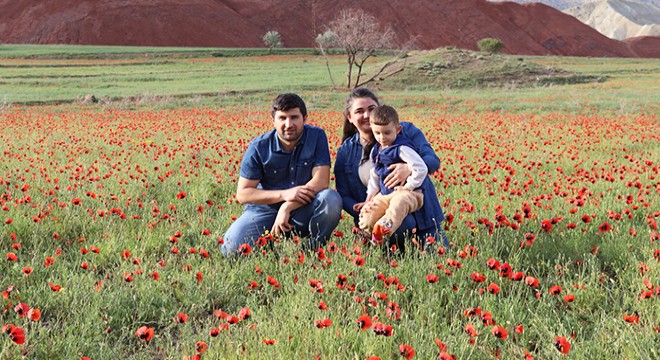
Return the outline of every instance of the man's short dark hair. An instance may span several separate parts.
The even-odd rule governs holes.
[[[276,111],[287,111],[298,107],[304,119],[307,115],[307,111],[305,103],[301,97],[296,94],[292,93],[285,93],[277,96],[272,103],[272,107],[271,116],[274,117]]]

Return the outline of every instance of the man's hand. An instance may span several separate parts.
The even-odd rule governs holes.
[[[293,230],[293,225],[289,223],[291,211],[288,205],[289,203],[285,202],[282,206],[280,206],[279,210],[272,228],[270,233],[276,236],[279,236],[286,232]]]
[[[405,163],[400,163],[396,164],[392,164],[387,169],[392,171],[384,180],[384,184],[387,188],[391,189],[398,185],[401,186],[405,184],[406,180],[412,173],[412,171],[409,166]]]
[[[282,199],[286,202],[297,202],[301,204],[309,204],[314,198],[316,194],[316,190],[311,187],[306,185],[298,186],[283,191],[281,195]]]

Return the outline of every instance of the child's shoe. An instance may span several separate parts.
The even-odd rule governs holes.
[[[378,223],[374,227],[372,234],[372,243],[376,245],[381,245],[383,242],[384,237],[385,237],[390,234],[390,230],[389,228]]]

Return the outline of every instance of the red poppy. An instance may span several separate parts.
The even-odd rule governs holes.
[[[208,345],[205,342],[201,341],[197,341],[195,344],[195,348],[196,352],[200,354],[204,353],[208,349]]]
[[[470,275],[471,278],[474,282],[479,283],[484,282],[486,279],[486,277],[480,273],[476,272]]]
[[[251,253],[252,249],[252,247],[248,244],[243,244],[238,247],[238,252],[242,254],[243,255],[247,255]]]
[[[12,262],[16,262],[18,259],[17,255],[16,254],[12,252],[8,252],[6,256],[7,260]]]
[[[448,353],[444,351],[442,351],[438,356],[438,360],[456,360],[456,356]]]
[[[399,320],[401,317],[401,309],[398,303],[390,301],[389,301],[386,308],[386,316],[392,320]]]
[[[610,224],[606,222],[603,222],[599,227],[599,231],[602,232],[606,232],[611,230],[612,228]]]
[[[234,315],[230,316],[227,316],[225,320],[230,324],[233,325],[238,323],[240,319],[236,316],[232,316]]]
[[[3,325],[2,329],[3,331],[4,332],[9,334],[11,340],[15,343],[19,345],[24,344],[25,340],[25,334],[24,330],[11,324],[7,325]]]
[[[26,316],[29,309],[29,306],[25,303],[21,302],[15,306],[14,309],[14,310],[20,318],[22,318]]]
[[[438,350],[441,352],[445,352],[447,349],[447,345],[439,339],[435,337],[434,342],[438,347]]]
[[[527,276],[525,279],[525,283],[530,287],[533,288],[537,288],[539,285],[539,280],[531,276]]]
[[[499,261],[493,258],[489,258],[491,259],[488,259],[486,264],[489,269],[494,270],[498,270],[500,269],[500,265]]]
[[[509,277],[511,274],[512,270],[511,266],[507,263],[503,263],[500,265],[499,272],[499,276],[502,277]]]
[[[521,271],[519,271],[517,272],[511,273],[511,280],[516,281],[520,281],[524,279],[525,277],[525,273]]]
[[[318,305],[318,308],[321,310],[327,310],[328,307],[327,307],[326,303],[322,300],[321,300]]]
[[[394,330],[392,326],[384,324],[380,322],[378,322],[374,324],[372,328],[375,334],[378,335],[383,335],[387,337],[392,336],[394,332]]]
[[[242,320],[248,319],[251,315],[250,309],[246,307],[244,307],[239,311],[238,316],[239,319]]]
[[[556,336],[555,341],[555,346],[557,350],[564,354],[568,354],[569,350],[570,352],[571,345],[565,337]]]
[[[362,331],[369,329],[372,325],[372,319],[367,314],[363,314],[358,318],[356,322]]]
[[[187,195],[186,192],[182,191],[180,192],[176,195],[177,199],[182,200],[180,199],[184,199]]]
[[[546,219],[541,221],[541,230],[545,232],[547,232],[551,231],[553,225],[551,221]]]
[[[262,339],[262,342],[267,345],[274,345],[276,341],[277,340],[271,339]]]
[[[173,320],[178,323],[186,323],[188,319],[188,315],[180,312],[177,315]]]
[[[497,325],[492,328],[491,333],[496,337],[503,340],[507,339],[508,335],[508,334],[507,330],[504,327]]]
[[[154,330],[152,328],[145,326],[141,326],[135,333],[135,335],[142,340],[148,342],[153,338],[154,334]]]
[[[639,323],[639,316],[637,312],[636,312],[632,315],[624,314],[623,317],[626,322],[631,323]]]
[[[36,322],[40,320],[41,316],[41,313],[39,309],[37,308],[31,308],[27,313],[27,317],[31,320]]]
[[[514,332],[516,332],[518,334],[522,334],[524,331],[524,326],[521,324],[514,327]]]
[[[401,356],[407,359],[411,359],[413,358],[415,354],[415,350],[414,349],[411,345],[407,344],[401,344],[399,347],[399,352]]]
[[[490,293],[494,295],[496,295],[500,292],[500,288],[496,283],[492,283],[488,286],[487,291]]]
[[[365,260],[361,257],[357,255],[353,262],[357,266],[363,266],[365,264]]]
[[[279,288],[280,286],[280,285],[277,281],[273,276],[269,276],[268,275],[267,280],[268,283],[276,288]]]
[[[25,276],[29,276],[32,272],[34,270],[30,267],[24,267],[22,270],[22,271]]]
[[[559,295],[562,291],[562,290],[561,286],[557,285],[555,285],[549,288],[549,293],[554,296],[555,296]]]
[[[429,283],[436,283],[439,279],[437,275],[433,274],[428,274],[426,277],[426,281]]]
[[[54,264],[54,257],[46,257],[44,261],[44,266],[47,267],[48,267]]]
[[[476,330],[472,324],[470,323],[468,323],[464,328],[465,333],[471,337],[475,337],[479,335],[478,334]]]
[[[49,287],[50,287],[52,291],[59,292],[61,290],[61,286],[53,284],[54,283],[49,283]]]

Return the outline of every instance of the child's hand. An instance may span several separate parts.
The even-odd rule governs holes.
[[[394,191],[405,191],[406,189],[402,186],[395,186],[394,189]]]
[[[365,203],[366,202],[361,202],[353,205],[353,210],[358,213],[360,213],[361,209],[362,209]]]

